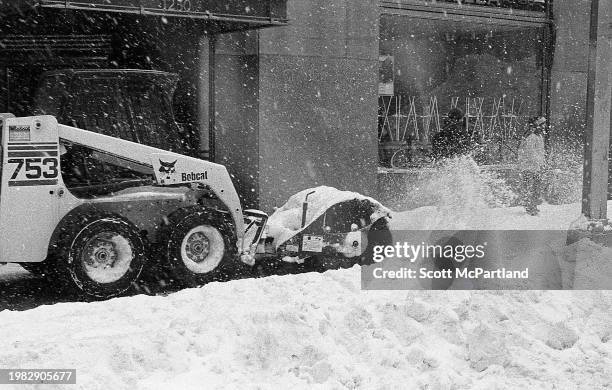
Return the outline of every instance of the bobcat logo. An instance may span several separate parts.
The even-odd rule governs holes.
[[[159,172],[167,174],[166,175],[166,179],[168,180],[171,178],[171,174],[176,172],[175,165],[177,161],[176,159],[174,162],[166,162],[159,159],[160,165]]]

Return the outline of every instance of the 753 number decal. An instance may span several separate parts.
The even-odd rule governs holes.
[[[59,166],[57,158],[16,158],[8,159],[7,163],[17,165],[10,179],[11,180],[17,179],[22,171],[26,179],[42,179],[40,178],[50,179],[57,178],[59,174]]]

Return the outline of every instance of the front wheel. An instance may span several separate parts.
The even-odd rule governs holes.
[[[231,260],[235,251],[235,243],[233,231],[230,225],[226,223],[222,217],[199,207],[192,207],[179,210],[168,218],[170,222],[167,235],[167,259],[174,278],[187,286],[192,287],[223,278],[226,266]]]
[[[69,286],[86,295],[101,298],[108,298],[121,294],[130,288],[138,279],[146,262],[146,256],[145,243],[138,230],[133,224],[118,215],[94,212],[83,214],[76,214],[64,221],[58,245],[60,252],[58,259],[58,269],[60,276]]]

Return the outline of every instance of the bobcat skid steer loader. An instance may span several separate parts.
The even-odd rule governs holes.
[[[101,134],[59,124],[53,116],[14,117],[9,114],[1,114],[2,128],[1,141],[0,234],[0,263],[18,263],[31,272],[45,275],[52,280],[59,281],[85,295],[104,298],[115,296],[129,289],[139,278],[143,269],[151,264],[151,248],[157,248],[174,277],[188,285],[196,285],[215,279],[224,267],[238,261],[253,265],[256,250],[267,220],[266,213],[253,210],[242,210],[238,196],[227,171],[224,166]]]

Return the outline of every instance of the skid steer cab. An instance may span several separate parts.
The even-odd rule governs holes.
[[[9,114],[0,114],[2,156],[0,198],[0,263],[18,263],[31,272],[42,275],[86,295],[105,298],[121,294],[136,283],[144,269],[160,262],[172,279],[189,286],[198,285],[215,279],[243,263],[253,264],[255,252],[267,220],[266,214],[253,210],[242,210],[236,191],[224,166],[128,141],[59,124],[53,116],[14,117]]]

